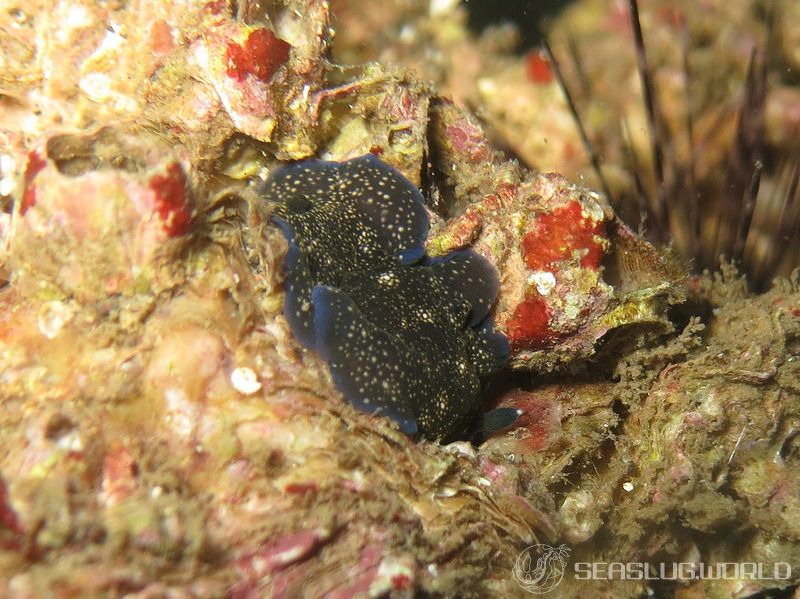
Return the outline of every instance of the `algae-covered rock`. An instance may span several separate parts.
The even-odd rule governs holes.
[[[732,274],[687,277],[687,268],[670,250],[653,246],[621,221],[604,196],[561,172],[534,172],[502,151],[515,145],[477,78],[520,71],[510,29],[494,29],[477,38],[466,27],[466,7],[453,2],[349,3],[314,1],[222,2],[21,3],[0,14],[0,387],[0,596],[360,597],[364,596],[525,597],[525,547],[548,544],[564,569],[557,596],[739,596],[797,585],[800,570],[798,518],[800,291],[795,277],[756,297]],[[376,154],[422,190],[432,226],[426,246],[429,258],[470,246],[490,261],[501,280],[494,321],[513,343],[512,364],[487,383],[482,403],[519,419],[468,431],[450,445],[410,438],[385,417],[361,413],[341,399],[324,360],[295,340],[282,312],[287,241],[271,219],[274,207],[258,193],[270,172],[287,162],[312,156],[338,162],[368,153]],[[776,580],[632,581],[578,579],[577,562],[786,563],[792,574]],[[566,132],[552,147],[563,153],[572,139]]]

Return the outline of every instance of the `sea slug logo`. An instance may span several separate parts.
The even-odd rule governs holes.
[[[513,569],[513,576],[526,591],[536,594],[542,594],[553,590],[562,580],[566,567],[566,561],[571,551],[565,544],[555,547],[545,544],[538,544],[527,548],[518,556]]]

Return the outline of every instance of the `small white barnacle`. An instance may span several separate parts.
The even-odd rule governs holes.
[[[251,395],[262,389],[262,384],[259,380],[255,372],[250,367],[236,367],[231,373],[230,378],[232,386],[239,392],[245,395]]]
[[[64,326],[73,318],[74,312],[72,308],[67,304],[57,300],[48,302],[43,305],[37,316],[37,325],[41,334],[48,339],[54,339],[60,332]]]

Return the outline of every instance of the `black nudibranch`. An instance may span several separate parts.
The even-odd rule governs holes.
[[[316,350],[329,364],[335,384],[347,401],[363,412],[385,415],[397,422],[403,432],[448,440],[465,433],[480,411],[482,382],[505,364],[509,351],[506,337],[493,331],[489,312],[498,292],[498,276],[488,261],[469,249],[438,258],[427,257],[423,246],[430,224],[422,195],[414,185],[393,168],[370,154],[341,163],[309,160],[285,166],[273,172],[260,191],[265,198],[277,204],[272,217],[290,243],[285,265],[285,314],[293,333],[304,346]]]

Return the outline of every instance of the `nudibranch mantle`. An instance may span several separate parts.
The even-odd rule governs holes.
[[[317,351],[328,362],[334,382],[347,401],[361,411],[385,415],[396,421],[404,432],[434,438],[448,438],[465,430],[480,408],[481,382],[504,365],[509,353],[506,337],[493,332],[489,313],[499,288],[497,274],[488,262],[469,249],[434,259],[426,257],[423,246],[429,223],[422,196],[413,183],[371,154],[340,163],[309,160],[280,168],[271,175],[262,189],[264,197],[278,204],[272,217],[290,243],[285,264],[285,313],[291,329],[302,344]]]
[[[272,173],[262,189],[262,194],[268,199],[279,203],[272,218],[287,238],[289,246],[285,267],[285,313],[294,334],[305,347],[315,348],[313,317],[310,307],[311,291],[315,284],[338,286],[345,275],[377,268],[388,268],[397,264],[412,264],[424,256],[424,241],[427,235],[429,222],[422,195],[401,174],[372,155],[366,156],[341,163],[309,160],[285,166]]]

